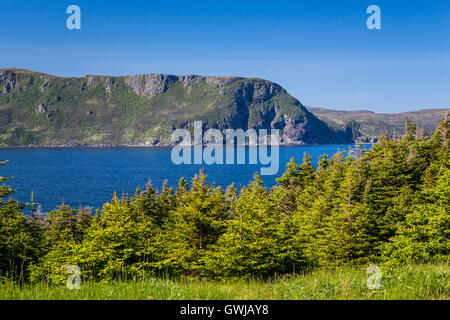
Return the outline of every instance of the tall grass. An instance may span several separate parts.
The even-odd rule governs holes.
[[[297,275],[279,277],[275,277],[268,280],[245,280],[235,279],[226,281],[176,280],[152,278],[134,281],[125,280],[110,282],[83,282],[80,290],[70,290],[63,286],[51,286],[41,283],[32,285],[28,284],[21,286],[5,283],[0,288],[0,299],[55,299],[59,300],[74,299],[92,299],[97,300],[120,299],[129,299],[133,300],[152,299],[156,300],[185,299],[230,299],[253,299],[257,300],[276,299],[300,299],[304,300],[315,299],[335,299],[339,300],[356,299],[406,299],[410,300],[421,299],[450,299],[449,264],[428,264],[424,265],[407,265],[399,267],[381,267],[381,289],[368,289],[367,280],[369,276],[364,268],[356,267],[345,267],[333,270],[317,270]]]

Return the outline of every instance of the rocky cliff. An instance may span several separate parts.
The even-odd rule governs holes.
[[[189,128],[194,121],[203,121],[204,129],[215,128],[223,130],[230,128],[280,129],[282,134],[282,143],[295,144],[346,143],[352,141],[352,133],[347,128],[333,129],[311,113],[297,100],[291,96],[279,85],[266,80],[236,77],[202,76],[193,75],[179,76],[160,74],[149,74],[118,77],[89,75],[81,78],[58,77],[41,73],[18,69],[0,69],[0,143],[12,146],[23,145],[29,146],[46,145],[169,145],[171,131],[177,128]]]

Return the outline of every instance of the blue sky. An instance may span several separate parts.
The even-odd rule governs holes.
[[[50,1],[0,0],[0,28],[1,32],[0,67],[19,67],[64,76],[82,76],[86,74],[120,75],[146,73],[225,75],[265,78],[280,84],[305,105],[344,109],[368,109],[378,112],[399,112],[431,107],[450,107],[450,0],[419,1],[380,0],[290,1],[217,0],[203,1],[136,1],[58,0]],[[76,3],[81,9],[82,30],[67,30],[66,25],[66,7]],[[381,9],[382,30],[368,30],[366,26],[366,7],[376,3]]]

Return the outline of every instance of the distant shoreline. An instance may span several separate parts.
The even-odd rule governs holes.
[[[152,148],[172,148],[176,145],[129,145],[120,144],[116,145],[53,145],[23,146],[8,146],[4,145],[0,147],[0,149],[41,149],[80,149],[84,148],[88,149],[105,148]],[[309,146],[316,146],[339,145],[354,145],[357,143],[353,142],[354,143],[341,143],[319,144],[278,144],[277,147],[286,147]],[[364,142],[363,145],[372,145],[376,144],[376,142]],[[247,147],[250,145],[246,144],[244,145],[233,145],[233,147]],[[222,147],[224,148],[231,147],[225,145]],[[206,147],[208,145],[202,145],[202,147]],[[192,147],[194,145],[186,145]],[[259,146],[259,144],[253,146]]]

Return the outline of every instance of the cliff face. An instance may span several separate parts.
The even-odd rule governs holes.
[[[82,78],[64,78],[20,69],[0,69],[0,142],[9,145],[113,145],[121,144],[138,145],[167,145],[170,141],[170,134],[174,128],[189,128],[194,121],[202,121],[204,128],[232,129],[281,129],[282,143],[307,144],[334,143],[344,143],[351,142],[351,136],[344,130],[334,130],[307,110],[302,104],[287,93],[281,86],[266,80],[234,77],[199,76],[195,75],[179,76],[160,74],[152,74],[117,77],[88,75]]]

